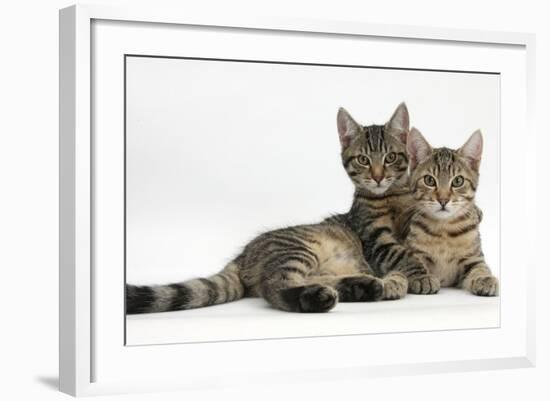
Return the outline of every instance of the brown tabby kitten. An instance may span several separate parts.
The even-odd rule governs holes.
[[[420,294],[432,293],[438,290],[432,281],[426,266],[398,238],[398,218],[414,208],[415,202],[409,189],[407,172],[408,164],[406,145],[409,124],[408,113],[396,113],[387,125],[372,125],[364,128],[355,121],[343,108],[338,117],[340,136],[343,150],[342,154],[346,170],[356,185],[356,191],[353,204],[347,216],[350,226],[361,240],[365,258],[378,276],[383,276],[392,271],[402,272],[408,279],[409,292]]]
[[[344,214],[331,217],[318,224],[303,225],[279,229],[262,234],[247,244],[242,252],[219,273],[207,278],[198,278],[175,284],[152,286],[142,286],[126,285],[126,313],[145,313],[188,309],[229,302],[246,296],[263,297],[274,307],[284,311],[301,312],[328,312],[339,302],[358,302],[400,298],[407,293],[407,279],[399,272],[391,272],[383,280],[374,276],[364,257],[362,244],[349,223],[349,216]],[[384,135],[387,141],[399,142],[399,163],[395,162],[395,173],[384,178],[376,177],[380,185],[373,189],[379,195],[394,187],[406,183],[406,159],[404,143],[409,127],[408,111],[402,103],[387,124],[389,134]],[[348,115],[342,108],[338,114],[338,128],[342,145],[342,161],[359,194],[370,193],[372,179],[350,167],[355,161],[349,159],[350,149],[370,147],[373,139],[366,135],[354,135],[343,125]],[[377,132],[381,132],[383,126],[377,126]]]
[[[414,251],[417,256],[429,270],[428,281],[432,292],[436,292],[439,287],[461,287],[479,296],[494,296],[498,294],[498,279],[492,275],[485,261],[481,247],[479,228],[481,217],[474,200],[476,189],[478,185],[479,172],[482,150],[482,137],[480,131],[476,131],[460,149],[456,150],[441,148],[432,149],[419,131],[413,128],[410,132],[407,147],[410,160],[411,188],[417,206],[415,212],[406,218],[402,233],[405,245]]]

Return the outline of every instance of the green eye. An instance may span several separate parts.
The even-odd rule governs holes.
[[[430,175],[425,175],[424,178],[424,182],[427,186],[431,187],[435,187],[436,185],[436,181],[434,177]]]
[[[459,175],[454,178],[452,182],[452,187],[459,187],[463,185],[464,181],[464,177]]]
[[[385,162],[388,163],[392,163],[396,161],[397,156],[395,152],[389,152],[385,157]]]
[[[357,161],[362,165],[368,166],[370,163],[369,158],[367,156],[363,155],[359,155],[357,158]]]

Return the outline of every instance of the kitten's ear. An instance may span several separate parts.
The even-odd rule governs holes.
[[[417,129],[413,127],[408,135],[407,142],[407,152],[409,156],[409,163],[410,171],[414,170],[418,164],[422,162],[432,154],[432,148],[423,136]]]
[[[389,129],[392,134],[404,144],[406,143],[410,125],[409,113],[406,104],[403,102],[399,104],[399,105],[386,125],[386,128]]]
[[[483,146],[483,140],[482,135],[480,130],[476,130],[470,137],[462,147],[458,149],[458,153],[462,156],[468,161],[470,166],[473,170],[478,171],[479,169],[481,158]]]
[[[343,149],[347,148],[351,142],[354,137],[361,132],[361,127],[351,116],[345,109],[341,107],[338,111],[337,118],[337,125],[339,136],[340,142]]]

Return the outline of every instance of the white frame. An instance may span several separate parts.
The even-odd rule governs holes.
[[[185,24],[191,25],[334,34],[359,35],[392,38],[421,39],[471,43],[518,45],[526,48],[527,137],[534,141],[533,123],[534,101],[534,35],[528,34],[456,30],[403,26],[374,25],[356,22],[323,21],[264,18],[243,18],[237,15],[190,15],[181,10],[162,10],[154,7],[121,9],[104,6],[83,6],[79,5],[60,10],[60,390],[73,395],[87,395],[120,392],[209,387],[219,385],[219,378],[198,375],[188,384],[176,380],[138,384],[125,381],[102,383],[92,381],[93,316],[91,312],[92,259],[91,232],[94,222],[91,200],[92,191],[91,104],[91,25],[93,19]],[[535,366],[534,314],[534,259],[526,266],[530,274],[526,289],[527,299],[525,352],[521,355],[474,360],[357,367],[335,366],[330,369],[310,369],[300,373],[299,380],[327,379],[329,371],[331,378],[377,376]],[[268,376],[261,372],[253,377],[257,383],[268,383]],[[293,372],[277,372],[279,378],[293,381]],[[535,218],[530,218],[528,223],[534,226]],[[256,342],[255,348],[260,349],[262,345]],[[534,209],[525,212],[532,216]],[[222,375],[223,371],[212,373]]]

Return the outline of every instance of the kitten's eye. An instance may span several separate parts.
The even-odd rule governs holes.
[[[452,182],[452,187],[461,187],[463,185],[464,181],[464,177],[459,175],[454,178]]]
[[[385,162],[388,163],[392,163],[396,161],[397,156],[395,152],[389,152],[385,157]]]
[[[435,187],[436,185],[436,181],[434,177],[430,175],[425,175],[424,177],[424,181],[427,186],[431,187]]]
[[[368,166],[370,163],[369,158],[367,156],[363,155],[359,155],[357,158],[357,161],[362,165]]]

